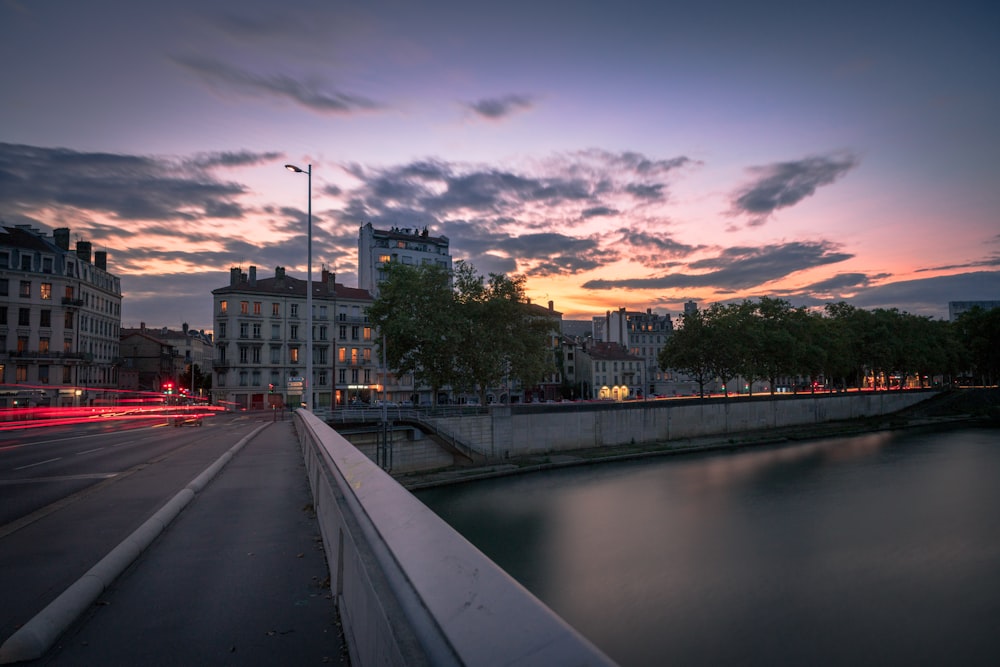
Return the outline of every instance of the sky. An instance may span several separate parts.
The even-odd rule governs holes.
[[[771,295],[808,308],[839,301],[945,319],[949,300],[1000,300],[1000,6],[990,2],[739,0],[504,1],[176,0],[149,3],[120,0],[0,0],[0,223],[71,229],[71,238],[108,252],[108,270],[122,278],[122,325],[212,330],[212,289],[228,285],[230,267],[306,277],[307,211],[312,203],[314,279],[326,267],[345,285],[357,286],[357,239],[360,226],[422,228],[449,238],[453,257],[471,263],[480,274],[525,275],[528,296],[577,320],[622,307],[676,316],[690,299],[703,305]],[[286,162],[312,169],[312,179],[283,169]]]

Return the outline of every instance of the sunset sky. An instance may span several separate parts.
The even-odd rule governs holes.
[[[258,276],[271,276],[276,265],[305,278],[307,178],[281,168],[287,162],[313,167],[314,278],[324,266],[337,272],[339,282],[356,287],[358,227],[369,221],[377,228],[416,227],[450,238],[453,257],[470,261],[481,272],[524,273],[531,298],[580,320],[620,306],[676,315],[688,299],[702,304],[767,295],[810,307],[841,299],[861,307],[891,307],[946,318],[948,300],[1000,299],[1000,10],[995,2],[813,2],[802,0],[655,2],[380,0],[353,2],[334,0],[128,2],[124,0],[0,0],[0,222],[60,228],[108,253],[109,270],[122,278],[124,324],[212,329],[211,290],[227,284],[230,266],[258,266]]]

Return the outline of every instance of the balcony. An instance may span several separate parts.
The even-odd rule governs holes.
[[[61,301],[62,305],[66,306],[75,307],[83,307],[84,303],[83,299],[80,299],[68,297],[62,297]]]

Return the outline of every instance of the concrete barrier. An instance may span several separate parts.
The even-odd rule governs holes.
[[[353,666],[473,665],[546,666],[555,665],[613,665],[612,661],[479,551],[334,430],[308,411],[295,412],[295,426],[303,453],[329,565],[332,589],[339,612]]]

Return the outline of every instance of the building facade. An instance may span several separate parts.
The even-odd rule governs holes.
[[[29,226],[0,227],[0,384],[0,407],[27,406],[76,406],[115,401],[118,396],[119,340],[122,302],[120,279],[107,270],[107,252],[92,252],[91,242],[77,241],[75,251],[70,251],[70,229],[62,228],[53,230],[52,236]]]
[[[448,238],[444,236],[431,236],[426,227],[422,229],[394,227],[388,230],[375,229],[370,222],[359,228],[358,253],[358,287],[373,295],[377,295],[378,285],[384,278],[384,265],[391,261],[398,261],[405,265],[419,265],[431,263],[451,271],[452,265]]]
[[[258,279],[256,268],[252,265],[246,273],[235,267],[230,270],[230,285],[213,290],[215,356],[213,362],[213,399],[218,404],[239,410],[294,406],[301,404],[303,387],[311,387],[313,411],[323,411],[355,401],[370,401],[379,390],[374,334],[366,317],[371,298],[368,291],[336,284],[335,274],[324,269],[321,281],[312,283],[312,328],[313,376],[311,383],[304,383],[307,327],[306,306],[306,281],[287,275],[283,267],[276,267],[274,277]]]
[[[121,388],[139,391],[162,391],[166,383],[179,390],[184,389],[193,396],[200,396],[199,392],[192,386],[180,387],[181,375],[187,375],[187,382],[191,382],[191,376],[187,374],[192,363],[197,367],[199,373],[211,374],[214,352],[214,344],[212,334],[190,328],[184,323],[179,331],[167,328],[151,329],[141,322],[139,329],[126,328],[121,331],[121,365],[119,380]]]
[[[660,352],[673,332],[673,324],[668,314],[662,315],[654,313],[649,308],[645,312],[637,311],[628,311],[623,307],[615,311],[607,311],[603,318],[594,318],[594,340],[620,344],[628,350],[631,355],[641,358],[645,365],[645,376],[649,382],[647,387],[642,388],[640,395],[668,394],[673,391],[673,379],[670,373],[660,371],[658,359]]]
[[[618,343],[595,342],[585,349],[580,348],[575,351],[575,365],[576,377],[582,380],[584,388],[588,386],[592,394],[584,398],[612,400],[623,400],[644,397],[646,381],[646,363],[644,359],[630,353],[626,347]]]

